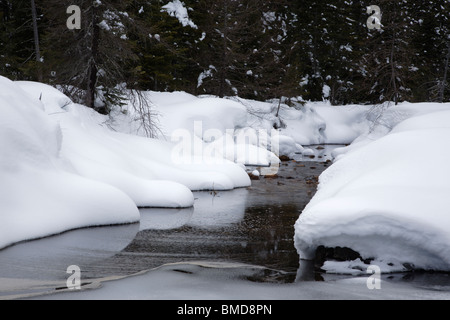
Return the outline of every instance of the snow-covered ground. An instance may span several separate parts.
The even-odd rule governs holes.
[[[0,248],[19,241],[40,237],[79,227],[109,223],[127,223],[139,220],[139,212],[133,201],[121,191],[104,183],[85,178],[75,172],[60,154],[63,142],[64,130],[44,112],[44,107],[39,101],[39,96],[33,100],[16,84],[0,76],[1,93],[0,98],[0,204]]]
[[[228,190],[251,185],[244,165],[259,165],[262,174],[276,173],[280,157],[311,152],[307,145],[329,143],[350,145],[335,151],[336,161],[320,176],[318,192],[300,216],[295,226],[295,244],[301,259],[311,259],[318,245],[349,247],[359,252],[363,259],[369,258],[384,271],[402,271],[410,267],[450,271],[450,168],[450,104],[404,103],[380,113],[368,106],[331,106],[326,103],[310,103],[293,109],[282,103],[277,118],[278,102],[260,102],[235,98],[226,99],[204,96],[196,97],[183,92],[144,92],[157,115],[159,135],[152,139],[145,137],[131,104],[115,112],[114,121],[70,100],[56,89],[40,83],[14,82],[0,76],[0,248],[25,240],[46,236],[81,227],[135,222],[140,219],[138,207],[188,208],[194,204],[193,190]],[[323,267],[330,272],[354,273],[365,266],[362,261],[342,262],[329,261]]]
[[[334,164],[320,176],[318,191],[300,216],[295,226],[296,231],[295,242],[301,258],[312,259],[316,246],[321,245],[328,247],[348,247],[360,253],[362,259],[374,259],[371,263],[379,266],[383,272],[404,271],[409,269],[450,270],[450,165],[450,104],[424,104],[404,104],[393,107],[385,112],[372,132],[361,136],[348,147],[334,151],[337,157]],[[330,272],[362,273],[368,267],[359,260],[351,262],[337,262],[331,261],[325,264],[324,269]]]

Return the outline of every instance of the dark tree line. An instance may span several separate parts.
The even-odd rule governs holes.
[[[285,97],[301,97],[306,100],[328,99],[332,104],[362,103],[375,104],[387,101],[439,101],[450,101],[449,69],[450,51],[450,0],[400,1],[385,0],[369,1],[310,0],[306,1],[272,0],[171,0],[0,0],[0,74],[15,80],[38,80],[57,86],[74,99],[107,114],[110,106],[119,103],[124,89],[168,91],[181,90],[195,94],[232,95],[261,100]],[[68,29],[66,23],[69,15],[66,11],[71,4],[81,8],[81,29]],[[367,11],[368,5],[378,5],[381,9],[381,29],[369,29],[366,24],[370,15]],[[186,10],[185,16],[179,16],[168,7],[169,2],[175,7],[181,3]]]

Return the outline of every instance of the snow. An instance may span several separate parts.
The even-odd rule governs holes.
[[[176,153],[185,157],[177,156],[177,162],[195,162],[195,158],[211,162],[211,158],[225,159],[245,165],[275,166],[279,164],[279,156],[293,157],[304,152],[304,145],[327,143],[334,140],[332,134],[339,130],[345,131],[337,138],[343,137],[348,144],[366,129],[368,122],[365,117],[369,108],[363,107],[342,111],[344,116],[339,117],[339,110],[346,110],[345,107],[332,107],[324,102],[319,104],[309,103],[300,107],[291,107],[284,103],[279,104],[279,100],[264,102],[239,98],[220,98],[209,96],[195,96],[182,92],[157,92],[149,91],[144,93],[147,100],[151,102],[154,113],[158,115],[158,121],[161,133],[158,137],[176,143]],[[115,130],[136,135],[144,135],[137,125],[132,123],[136,117],[133,107],[129,105],[125,115],[117,114],[123,119],[112,125]],[[330,134],[328,134],[328,126],[330,121]]]
[[[295,243],[301,258],[311,259],[317,245],[349,247],[359,252],[363,259],[373,259],[372,263],[382,266],[382,272],[403,271],[409,268],[450,271],[450,201],[447,195],[450,194],[450,121],[450,104],[402,104],[398,108],[394,107],[385,113],[382,128],[392,127],[392,130],[374,130],[372,134],[362,136],[344,152],[341,152],[336,162],[319,177],[320,184],[316,194],[301,214],[295,225]],[[432,155],[424,150],[433,150],[438,156]],[[350,273],[354,269],[349,265]],[[411,115],[405,119],[406,114]]]
[[[147,100],[151,102],[154,113],[158,115],[158,121],[161,133],[158,138],[172,141],[177,144],[179,153],[186,153],[190,156],[194,156],[206,159],[215,154],[220,159],[224,157],[231,161],[247,165],[264,165],[277,164],[279,156],[284,155],[292,158],[294,154],[303,152],[303,145],[318,144],[327,142],[326,127],[325,121],[316,110],[316,105],[312,104],[296,109],[282,103],[277,117],[278,101],[263,102],[238,98],[220,98],[209,96],[195,96],[182,92],[157,92],[149,91],[144,93]],[[145,135],[137,124],[133,122],[136,116],[132,106],[128,106],[126,115],[118,114],[122,119],[112,124],[115,130],[136,135]],[[357,136],[354,129],[348,129],[353,137]],[[196,152],[184,152],[189,148]]]
[[[370,111],[371,106],[354,105],[336,106],[332,106],[326,103],[315,102],[317,103],[313,103],[314,109],[326,124],[323,141],[328,144],[349,144],[366,131],[370,124],[366,114]]]
[[[198,29],[197,25],[190,19],[188,14],[188,10],[181,1],[177,0],[173,0],[175,1],[170,2],[162,7],[162,11],[166,11],[169,15],[174,17],[178,19],[179,21],[184,27],[189,26],[195,29]]]
[[[102,20],[99,24],[99,26],[103,29],[107,31],[110,31],[111,29],[111,28],[105,20]]]
[[[377,109],[363,105],[331,106],[327,101],[286,104],[286,99],[263,102],[233,97],[194,96],[184,92],[143,92],[150,103],[160,130],[156,138],[148,138],[136,120],[137,114],[130,103],[114,113],[114,121],[82,105],[74,103],[58,90],[43,84],[32,82],[16,82],[0,77],[0,221],[0,248],[22,241],[89,226],[131,223],[147,218],[140,216],[138,207],[185,208],[203,204],[201,200],[195,204],[193,190],[227,190],[231,196],[216,199],[225,207],[233,205],[231,190],[252,185],[245,166],[257,166],[254,176],[276,173],[282,154],[291,157],[297,154],[309,155],[314,151],[310,145],[328,143],[350,145],[335,150],[333,164],[320,176],[318,191],[299,217],[295,225],[295,245],[301,259],[312,259],[317,245],[349,247],[361,254],[361,259],[353,261],[327,261],[323,268],[330,273],[360,274],[368,264],[380,266],[383,272],[395,272],[413,268],[450,271],[450,265],[450,153],[450,103],[403,103],[397,106],[384,105]],[[223,214],[220,218],[207,216],[197,217],[197,225],[210,225],[239,221],[243,208],[236,206],[236,215]],[[188,208],[174,214],[173,221],[175,225],[190,214]]]
[[[177,163],[173,153],[174,144],[169,141],[151,139],[113,131],[106,127],[109,119],[84,106],[73,103],[59,91],[47,85],[31,82],[12,82],[2,76],[0,84],[1,88],[0,146],[3,152],[0,158],[0,187],[1,225],[0,248],[20,241],[42,237],[76,228],[98,225],[138,222],[140,217],[137,207],[154,207],[177,208],[194,206],[193,190],[228,190],[250,185],[250,179],[242,166],[226,160],[206,162],[202,160],[191,163]]]
[[[106,184],[84,178],[65,169],[68,165],[60,155],[63,137],[62,129],[44,113],[44,107],[37,98],[33,101],[18,85],[0,76],[1,93],[0,98],[0,148],[2,152],[0,156],[0,247],[4,247],[19,241],[45,236],[76,228],[104,224],[128,223],[138,221],[139,213],[133,201],[122,192]]]
[[[259,171],[255,169],[255,170],[252,171],[252,175],[256,176],[260,176],[260,175]]]
[[[331,88],[327,85],[325,84],[322,89],[322,93],[324,98],[329,98],[331,90]]]
[[[279,135],[269,130],[261,130],[257,127],[253,128],[249,125],[248,112],[245,106],[233,100],[210,97],[196,97],[183,92],[162,93],[158,92],[147,92],[147,98],[155,106],[155,111],[159,116],[160,134],[159,138],[163,140],[172,141],[175,145],[173,149],[173,157],[175,162],[183,166],[189,165],[193,166],[200,161],[212,164],[230,163],[234,162],[243,165],[260,165],[267,166],[280,163],[278,157],[273,151],[277,151],[275,144],[271,150],[267,146],[271,141],[276,139]],[[122,122],[129,121],[134,118],[132,108],[129,108],[127,114],[128,119]],[[114,127],[120,131],[125,129],[118,127]],[[134,130],[135,135],[140,133]]]

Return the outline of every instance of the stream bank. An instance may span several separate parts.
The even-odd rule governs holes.
[[[159,208],[141,209],[141,221],[137,224],[88,228],[70,231],[50,237],[17,244],[0,251],[0,297],[64,287],[68,275],[66,271],[68,266],[75,265],[80,267],[83,282],[87,283],[104,278],[127,276],[167,264],[191,261],[210,261],[228,263],[241,263],[260,266],[267,269],[252,280],[266,282],[294,282],[299,268],[299,258],[293,243],[295,221],[316,190],[318,176],[331,163],[314,161],[308,156],[308,161],[300,162],[291,160],[281,162],[277,177],[260,177],[252,182],[252,186],[229,191],[195,192],[195,203],[193,208],[177,209],[163,209]]]

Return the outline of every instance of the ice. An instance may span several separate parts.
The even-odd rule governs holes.
[[[268,270],[262,267],[236,263],[195,262],[169,264],[128,278],[98,283],[93,283],[87,287],[98,288],[94,290],[87,290],[67,292],[41,297],[37,297],[33,299],[58,300],[191,300],[203,301],[206,306],[212,300],[347,300],[416,300],[439,299],[446,300],[450,297],[446,287],[422,288],[411,285],[405,282],[391,282],[380,279],[380,290],[369,289],[367,285],[370,275],[332,280],[323,282],[301,281],[289,284],[258,283],[242,279],[258,276]]]

